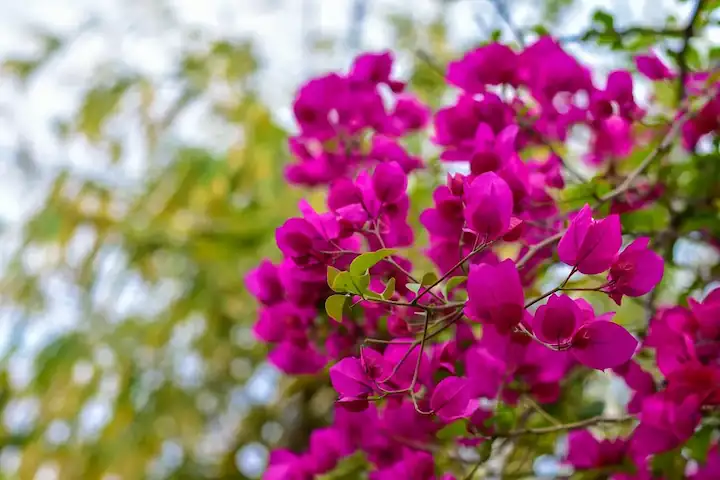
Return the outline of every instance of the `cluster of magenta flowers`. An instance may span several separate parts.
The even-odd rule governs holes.
[[[525,398],[539,405],[556,402],[570,373],[583,369],[606,370],[623,379],[634,394],[627,408],[637,423],[628,438],[596,439],[588,430],[571,428],[566,462],[578,470],[633,465],[632,473],[615,473],[614,479],[650,479],[649,458],[684,444],[699,425],[704,409],[720,403],[720,289],[690,306],[659,309],[642,341],[613,319],[614,311],[599,313],[576,290],[603,292],[619,306],[625,297],[643,297],[663,279],[664,262],[647,237],[624,237],[619,216],[648,206],[663,190],[638,174],[574,212],[564,212],[557,193],[578,176],[550,145],[566,142],[574,125],[587,126],[592,134],[584,161],[597,167],[620,162],[637,146],[663,139],[636,136],[634,127],[647,115],[633,95],[633,77],[625,70],[611,72],[602,88],[597,86],[589,70],[549,37],[543,37],[520,52],[498,42],[482,46],[449,65],[446,81],[460,91],[453,103],[433,114],[392,77],[392,56],[388,53],[359,55],[346,75],[334,73],[308,81],[299,91],[293,108],[300,133],[289,141],[295,161],[285,173],[290,184],[328,187],[327,210],[319,214],[306,201],[300,205],[301,217],[289,219],[277,229],[276,240],[284,259],[277,266],[266,260],[246,278],[248,289],[262,305],[254,333],[270,347],[269,361],[288,375],[318,374],[329,368],[329,379],[338,396],[332,425],[312,432],[307,452],[273,451],[265,479],[304,479],[332,470],[342,458],[361,450],[371,465],[370,479],[454,479],[451,474],[437,475],[433,454],[438,432],[457,421],[465,427],[454,439],[455,445],[475,448],[515,434],[496,421],[496,405],[516,405]],[[403,138],[433,126],[429,137],[442,162],[467,164],[469,173],[449,175],[433,192],[433,204],[418,216],[430,242],[424,250],[437,272],[417,273],[402,251],[417,245],[409,214],[408,177],[424,163],[405,149]],[[712,96],[692,117],[676,119],[683,124],[678,136],[689,150],[703,137],[720,129],[720,96]],[[636,67],[648,81],[674,81],[678,75],[653,54],[636,57]],[[541,270],[555,258],[567,267],[563,281],[543,294],[530,296]],[[720,478],[720,455],[714,446],[707,463],[693,474],[695,479]],[[645,350],[655,353],[661,381],[643,369],[633,356]],[[692,73],[686,78],[689,96],[705,94],[708,73]],[[572,288],[572,280],[581,277],[597,280],[595,287]]]

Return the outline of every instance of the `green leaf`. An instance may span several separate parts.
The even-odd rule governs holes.
[[[351,293],[362,296],[367,292],[370,282],[370,275],[365,273],[361,275],[354,275],[349,272],[342,271],[337,274],[333,280],[332,290],[339,293]]]
[[[429,273],[424,274],[421,280],[421,285],[425,286],[429,286],[435,284],[438,280],[438,278],[436,274],[432,272],[427,272]]]
[[[352,262],[349,268],[349,272],[354,275],[361,275],[367,272],[371,268],[384,259],[394,254],[397,251],[394,249],[384,248],[376,251],[364,253],[355,258]]]
[[[451,440],[467,435],[467,425],[465,419],[459,419],[447,425],[438,431],[436,435],[436,439],[443,441]]]
[[[417,294],[422,286],[423,285],[421,285],[417,283],[408,283],[407,285],[406,283],[406,288],[411,291]]]
[[[598,25],[599,29],[603,32],[607,33],[610,32],[614,32],[614,18],[611,14],[604,10],[598,8],[593,15],[593,23]]]
[[[371,278],[369,274],[365,274],[361,275],[352,275],[351,277],[352,285],[355,290],[350,291],[359,295],[363,295],[368,291]]]
[[[621,216],[621,221],[624,231],[628,233],[641,233],[646,234],[663,230],[669,225],[670,219],[670,214],[666,207],[659,204],[654,204],[653,206],[627,213]]]
[[[686,443],[686,447],[690,453],[690,457],[702,464],[706,462],[708,453],[712,440],[713,433],[717,427],[713,425],[705,425],[698,430]]]
[[[467,280],[468,276],[455,276],[448,279],[444,286],[443,293],[447,299],[448,294],[451,290]]]
[[[339,322],[342,321],[344,308],[348,299],[346,295],[335,294],[327,298],[325,304],[325,309],[329,317]]]
[[[350,273],[345,271],[339,271],[334,277],[332,282],[331,289],[336,292],[348,292],[352,286],[351,277]]]
[[[335,280],[340,273],[342,273],[342,271],[338,269],[331,266],[328,266],[327,273],[327,281],[329,288],[333,288]]]
[[[381,295],[383,299],[387,300],[390,299],[395,292],[395,286],[396,282],[395,277],[391,277],[387,283],[384,290]]]

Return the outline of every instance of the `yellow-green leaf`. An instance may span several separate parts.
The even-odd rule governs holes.
[[[333,289],[335,280],[340,273],[342,273],[342,271],[334,267],[330,266],[328,266],[327,273],[327,282],[329,287]]]
[[[391,277],[387,284],[386,285],[384,290],[381,295],[383,299],[387,300],[390,299],[395,292],[395,286],[396,282],[395,277]]]
[[[349,268],[349,272],[354,275],[362,275],[375,265],[384,259],[394,254],[397,250],[388,248],[384,248],[379,250],[362,254],[355,258],[352,262]]]
[[[343,311],[348,298],[346,295],[335,294],[327,298],[325,304],[325,309],[329,317],[339,322],[342,321],[343,315]]]

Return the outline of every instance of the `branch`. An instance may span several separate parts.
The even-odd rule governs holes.
[[[625,423],[634,420],[634,416],[625,416],[612,418],[599,416],[576,422],[566,424],[547,426],[549,427],[531,428],[513,430],[505,434],[500,434],[494,436],[510,438],[527,435],[539,435],[576,430],[600,424],[610,424]]]
[[[565,232],[565,230],[559,232],[552,236],[547,238],[540,242],[530,247],[523,257],[518,261],[516,265],[518,269],[521,268],[540,251],[546,247],[561,239]]]
[[[659,29],[643,26],[633,26],[623,29],[615,30],[615,34],[619,37],[623,37],[635,35],[654,35],[675,38],[681,38],[684,33],[684,29],[673,29],[667,28]],[[582,33],[560,37],[557,42],[564,43],[573,43],[587,41],[607,33],[596,29],[590,29]]]
[[[695,27],[705,1],[706,0],[697,0],[693,11],[686,27],[683,32],[683,44],[678,56],[678,61],[680,69],[678,91],[678,99],[681,103],[684,99],[686,94],[686,81],[688,73],[687,56],[691,40],[695,33]]]
[[[494,241],[490,242],[484,243],[474,249],[457,263],[449,270],[434,282],[423,290],[418,292],[417,296],[411,301],[411,306],[416,306],[421,297],[428,293],[449,277],[459,268],[461,268],[464,263],[469,260],[475,255],[483,251],[494,243]]]

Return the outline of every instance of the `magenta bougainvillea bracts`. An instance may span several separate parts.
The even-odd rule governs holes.
[[[526,435],[567,434],[568,446],[560,464],[579,471],[599,471],[614,479],[659,479],[653,459],[683,446],[720,402],[720,289],[683,305],[651,307],[649,325],[631,329],[616,321],[614,308],[633,300],[642,305],[664,278],[665,262],[655,238],[625,230],[628,220],[663,199],[664,186],[649,172],[675,144],[690,152],[702,138],[720,130],[719,99],[709,72],[676,72],[652,52],[635,57],[639,77],[620,69],[599,83],[586,67],[551,37],[542,37],[520,51],[500,43],[487,44],[450,63],[445,82],[459,93],[453,102],[431,113],[392,72],[393,56],[388,52],[362,54],[347,71],[312,79],[299,89],[293,108],[300,132],[289,141],[294,160],[285,173],[290,184],[327,187],[327,208],[320,213],[303,201],[298,218],[290,218],[277,229],[276,240],[283,259],[278,265],[265,260],[247,276],[247,288],[262,306],[254,329],[257,339],[270,345],[269,361],[287,375],[326,374],[337,398],[331,424],[312,433],[305,452],[272,451],[265,479],[308,479],[333,470],[341,459],[362,451],[370,479],[449,480],[494,456],[496,449]],[[624,416],[593,416],[563,424],[542,409],[568,394],[568,384],[597,370],[626,384],[632,394]],[[660,123],[633,94],[634,82],[676,82],[686,81],[677,110]],[[410,178],[437,159],[441,167],[464,166],[467,174],[455,173],[442,178],[418,218],[411,217]],[[588,150],[578,157],[596,176],[583,182],[562,153],[576,126],[589,131]],[[720,478],[718,445],[707,444],[707,461],[686,474],[693,479]],[[437,151],[435,160],[408,152],[406,136],[421,134]],[[605,438],[588,429],[606,423],[625,427],[619,436]],[[410,261],[412,251],[423,253],[433,271],[421,271]],[[584,193],[586,199],[568,201],[568,192]],[[457,469],[441,467],[455,458]],[[457,457],[460,448],[476,457]],[[551,264],[561,279],[552,281]]]

